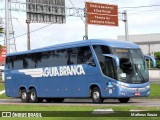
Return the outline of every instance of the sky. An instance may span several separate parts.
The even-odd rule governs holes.
[[[127,10],[128,16],[128,25],[129,35],[142,34],[160,33],[160,28],[159,30],[160,24],[160,1],[156,0],[66,0],[66,7],[73,7],[84,8],[85,6],[85,1],[95,2],[102,3],[118,5],[118,12],[121,13],[125,10]],[[55,24],[49,25],[49,26],[39,30],[31,33],[31,49],[35,49],[38,48],[66,42],[83,40],[83,36],[85,35],[85,27],[84,22],[81,20],[85,18],[75,17],[67,17],[66,19],[66,23],[64,24]],[[27,35],[23,35],[27,33],[27,26],[25,22],[26,20],[26,13],[22,12],[16,12],[12,11],[13,25],[15,36],[17,51],[23,51],[27,50]],[[121,14],[119,14],[119,26],[117,27],[105,26],[93,25],[89,25],[88,28],[88,33],[89,39],[98,38],[104,38],[117,39],[117,36],[121,35],[125,35],[125,27],[124,23],[121,19]],[[33,31],[37,29],[45,26],[49,24],[31,23],[30,26],[30,30]],[[4,8],[4,0],[0,0],[0,8]],[[4,18],[4,10],[0,10],[0,17]],[[3,44],[3,38],[0,38],[1,44]],[[18,37],[16,36],[22,35],[24,36]],[[26,1],[24,0],[19,0],[22,1]],[[150,7],[145,7],[148,6]]]

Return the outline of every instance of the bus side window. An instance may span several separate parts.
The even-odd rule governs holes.
[[[28,54],[26,59],[28,64],[28,67],[26,68],[35,68],[35,63],[33,54]]]
[[[13,69],[23,69],[23,56],[21,55],[16,55],[18,56],[14,56],[14,65]]]
[[[66,49],[62,49],[60,50],[56,50],[56,52],[57,56],[55,57],[54,58],[55,66],[62,66],[67,65],[67,50]]]
[[[87,62],[91,62],[95,64],[92,53],[89,46],[84,46],[86,47],[79,47],[78,49],[77,60],[77,64],[86,64]]]
[[[107,76],[113,78],[115,78],[115,74],[114,63],[113,59],[111,58],[106,57],[105,63],[102,69],[102,72]]]
[[[53,61],[52,62],[53,58],[52,51],[44,51],[46,52],[39,53],[39,57],[41,58],[37,58],[39,63],[39,66],[42,67],[48,67],[52,65]]]
[[[114,67],[113,60],[110,58],[106,58],[108,57],[103,56],[103,54],[110,54],[111,53],[108,46],[100,45],[94,45],[93,47],[97,56],[99,63],[101,67],[101,69],[104,75],[109,76],[107,77],[115,78]]]
[[[12,56],[10,62],[10,66],[11,68],[9,69],[14,69],[14,58]]]
[[[34,58],[35,56],[35,67],[38,68],[44,67],[44,63],[43,65],[44,62],[43,59],[44,61],[43,57],[44,53],[42,52],[38,52],[40,53],[35,53]]]
[[[6,67],[7,69],[11,69],[11,57],[7,57],[6,60]]]
[[[104,58],[103,54],[110,54],[110,51],[108,47],[107,46],[99,45],[94,45],[93,47],[97,56],[100,66],[101,66],[102,68],[105,63],[105,56]]]
[[[77,48],[69,48],[71,49],[67,49],[67,65],[77,64]]]

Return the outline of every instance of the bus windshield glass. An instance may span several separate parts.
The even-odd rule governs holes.
[[[149,81],[148,69],[147,68],[146,62],[140,49],[126,49],[114,48],[110,48],[112,49],[112,53],[118,57],[119,57],[120,65],[118,69],[117,68],[118,80],[123,82],[137,84],[144,83]]]

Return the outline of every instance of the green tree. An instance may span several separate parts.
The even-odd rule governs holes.
[[[4,33],[4,29],[1,25],[0,27],[0,34],[3,34]]]
[[[2,51],[2,45],[0,43],[0,54]]]
[[[1,25],[0,28],[0,38],[2,33],[3,35],[4,33],[4,29]],[[0,53],[2,50],[2,45],[0,43]]]
[[[154,52],[154,55],[156,59],[156,65],[157,63],[156,67],[160,69],[160,52]]]

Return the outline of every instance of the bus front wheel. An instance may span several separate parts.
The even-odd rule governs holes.
[[[98,87],[94,87],[91,92],[91,97],[93,102],[96,103],[102,103],[104,99],[101,97],[100,89]]]
[[[21,98],[22,102],[26,102],[25,103],[29,102],[29,96],[25,89],[22,89],[21,92],[20,96],[21,94]]]
[[[127,103],[128,102],[130,98],[119,98],[118,100],[122,103]]]

